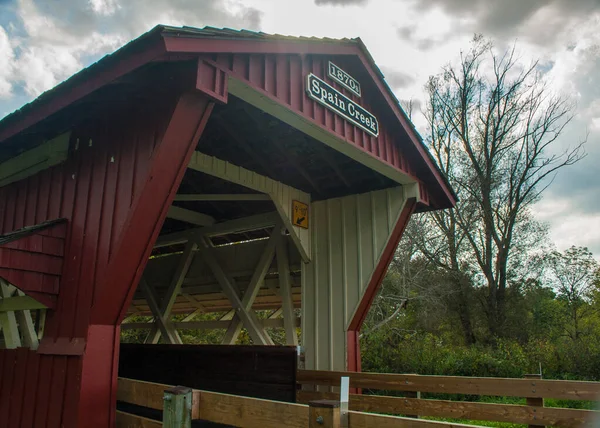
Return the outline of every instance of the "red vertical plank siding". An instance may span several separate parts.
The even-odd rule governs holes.
[[[2,372],[0,372],[2,378],[2,382],[0,382],[0,427],[7,427],[8,425],[9,410],[11,406],[13,381],[13,376],[15,371],[16,357],[16,350],[12,349],[10,350],[3,350],[2,353],[4,353]]]
[[[209,98],[199,93],[191,93],[180,96],[160,143],[154,151],[152,163],[147,171],[147,177],[140,189],[134,191],[135,197],[121,233],[113,249],[106,272],[97,276],[99,292],[92,308],[91,323],[88,331],[86,357],[83,361],[78,426],[106,426],[113,420],[113,413],[106,414],[106,408],[112,409],[116,403],[113,392],[116,385],[117,366],[114,362],[118,353],[118,338],[119,330],[116,326],[127,309],[161,226],[194,150],[207,122],[213,107]],[[100,386],[107,388],[106,393],[98,397],[97,391]]]
[[[65,356],[53,356],[52,363],[52,371],[50,396],[45,398],[49,403],[46,423],[48,427],[61,427],[62,412],[64,402],[67,367],[67,363],[69,362],[69,357]],[[71,358],[70,357],[71,363],[76,363],[79,359]]]
[[[19,228],[62,217],[68,219],[61,281],[56,311],[48,311],[44,339],[51,342],[59,338],[67,342],[73,338],[86,339],[90,348],[84,355],[49,355],[27,350],[0,350],[0,427],[43,427],[108,426],[111,419],[108,407],[114,399],[114,381],[109,377],[90,377],[91,370],[81,373],[88,356],[95,360],[86,367],[99,367],[111,376],[116,375],[115,360],[118,350],[118,329],[114,325],[94,326],[91,333],[89,327],[94,301],[103,295],[99,281],[103,278],[125,232],[126,224],[131,224],[131,213],[148,183],[158,148],[168,126],[177,100],[177,94],[158,96],[154,102],[129,108],[125,111],[111,111],[94,119],[92,123],[79,125],[72,134],[68,159],[63,163],[20,181],[0,188],[0,235]],[[33,236],[28,242],[35,250],[42,249],[51,253],[59,251],[55,236]],[[105,407],[92,406],[99,415],[89,423],[79,414],[84,391],[88,403],[95,398]],[[34,253],[35,257],[47,257],[39,260],[40,267],[53,272],[57,269],[50,261],[53,256]],[[38,287],[42,277],[30,275],[28,281]],[[169,185],[168,192],[180,181],[182,173]],[[195,146],[189,139],[185,143],[186,153]],[[161,209],[164,198],[156,197]],[[176,144],[172,137],[168,144]]]
[[[20,428],[32,428],[34,421],[35,411],[28,408],[29,403],[35,403],[35,401],[38,385],[38,375],[39,371],[40,355],[33,351],[29,351],[26,373],[24,380],[25,389],[23,397],[22,415],[20,423]]]
[[[244,81],[264,94],[303,116],[347,142],[368,153],[379,160],[411,176],[416,177],[414,168],[406,163],[400,148],[400,128],[391,129],[389,124],[396,121],[387,121],[385,115],[390,115],[386,107],[381,108],[380,91],[373,85],[363,83],[362,96],[358,97],[327,76],[329,57],[321,55],[257,54],[232,54],[227,61],[224,55],[219,55],[217,62],[237,78]],[[376,138],[345,120],[307,97],[305,93],[305,78],[310,71],[375,115],[378,119],[381,134]],[[337,59],[333,61],[352,75],[364,75],[364,70],[357,70],[355,65]]]
[[[54,356],[48,355],[40,355],[39,370],[37,380],[38,386],[36,394],[36,399],[32,403],[33,412],[35,413],[34,424],[35,427],[41,427],[46,426],[46,424],[50,399],[49,398],[52,393],[51,383],[52,377],[52,372]]]
[[[11,405],[9,411],[7,426],[20,426],[21,412],[23,403],[24,385],[23,381],[25,378],[30,351],[26,348],[18,348],[16,351],[16,356],[14,377],[13,386],[11,394]]]

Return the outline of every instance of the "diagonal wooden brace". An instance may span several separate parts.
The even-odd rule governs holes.
[[[8,349],[14,349],[22,346],[14,310],[13,311],[0,312],[0,324],[4,337],[5,347]],[[4,280],[0,280],[0,296],[2,300],[11,298],[15,288],[9,286]]]
[[[232,280],[222,269],[213,253],[213,250],[206,238],[201,238],[199,244],[199,248],[203,258],[213,273],[213,274],[221,286],[224,293],[230,302],[233,308],[236,312],[236,317],[239,317],[248,331],[255,344],[259,344],[266,345],[272,343],[270,339],[266,334],[255,314],[251,311],[245,310],[241,300],[238,295],[233,285]]]
[[[154,327],[158,328],[163,336],[164,340],[168,343],[173,344],[181,344],[182,342],[174,328],[162,314],[153,291],[144,278],[140,279],[140,286],[146,298],[149,307],[154,316],[155,320]],[[146,339],[146,343],[148,343],[150,335]]]
[[[198,246],[195,242],[189,241],[186,245],[168,289],[161,303],[160,312],[161,317],[167,320],[170,318],[171,311],[177,297],[180,292],[184,279],[188,272]],[[156,325],[151,331],[146,339],[146,343],[157,344],[162,331]]]
[[[249,284],[243,297],[242,306],[234,318],[223,339],[223,344],[234,344],[238,337],[242,327],[242,321],[239,315],[241,311],[252,312],[252,306],[261,287],[264,281],[264,278],[273,260],[275,249],[278,244],[283,238],[284,227],[278,222],[274,227],[266,247],[255,269]],[[265,333],[267,344],[273,344],[272,339]]]

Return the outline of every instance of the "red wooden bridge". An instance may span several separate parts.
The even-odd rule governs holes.
[[[105,427],[114,425],[121,327],[147,330],[147,343],[181,344],[180,328],[221,328],[226,330],[224,343],[235,343],[243,326],[256,344],[273,344],[266,327],[284,327],[288,345],[298,345],[296,327],[300,322],[307,369],[360,371],[358,333],[411,213],[452,207],[456,199],[360,39],[338,40],[276,36],[244,31],[157,27],[0,120],[0,427]],[[212,324],[187,324],[200,312],[222,312],[220,319]],[[136,315],[153,315],[152,324],[127,324]],[[270,320],[259,320],[255,310],[272,310]],[[173,314],[186,314],[183,322],[173,323]]]

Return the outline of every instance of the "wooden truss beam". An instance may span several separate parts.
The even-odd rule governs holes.
[[[232,278],[224,272],[213,253],[213,249],[204,236],[199,243],[199,248],[204,260],[207,264],[220,284],[224,292],[231,304],[236,311],[236,315],[241,319],[248,331],[255,344],[260,344],[265,345],[270,343],[270,338],[265,338],[266,333],[253,312],[248,310],[244,310],[244,306],[241,301],[232,282]]]
[[[228,320],[232,320],[235,315],[235,310],[232,309],[224,314],[224,315],[219,319],[223,321]]]
[[[186,322],[190,321],[197,315],[205,312],[205,309],[201,302],[200,302],[195,298],[189,294],[182,292],[182,296],[186,298],[191,304],[197,308],[197,309],[185,317],[182,321],[182,322]]]
[[[264,281],[265,276],[272,262],[277,244],[283,239],[284,228],[280,223],[274,227],[267,244],[259,260],[252,277],[249,285],[244,294],[240,311],[251,311],[255,299]],[[233,344],[237,339],[242,327],[242,321],[239,316],[234,318],[223,340],[223,344]]]
[[[180,258],[179,263],[176,269],[168,289],[162,301],[160,309],[160,316],[166,319],[170,318],[171,311],[177,297],[180,292],[183,281],[188,272],[195,254],[195,252],[198,247],[196,242],[188,242],[184,251]],[[158,343],[161,331],[159,329],[157,325],[151,332],[146,340],[149,343]]]
[[[31,309],[23,310],[15,312],[16,318],[20,328],[23,339],[23,344],[32,350],[37,350],[39,343],[38,335],[35,328],[31,314]],[[21,291],[17,289],[17,294],[21,297],[25,297],[25,294]],[[41,311],[39,311],[37,316],[41,316]],[[39,308],[43,310],[45,315],[45,309]]]
[[[152,290],[143,277],[140,282],[140,284],[145,295],[148,304],[152,313],[153,313],[155,321],[152,325],[152,330],[146,338],[146,343],[151,342],[155,335],[153,335],[154,329],[158,328],[163,336],[164,340],[168,343],[175,344],[182,344],[181,339],[174,328],[162,314],[154,294]]]
[[[23,294],[11,297],[4,298],[0,300],[0,312],[9,312],[29,310],[42,309],[46,309],[47,307],[38,301],[31,297]]]
[[[4,344],[7,349],[14,349],[22,346],[20,336],[14,311],[5,311],[0,313],[0,324],[4,337]],[[1,303],[5,299],[10,299],[12,295],[12,291],[4,280],[0,280],[0,297],[2,297]]]
[[[280,292],[282,300],[283,315],[287,346],[288,345],[298,346],[298,339],[296,329],[294,322],[295,318],[294,311],[290,278],[289,259],[286,244],[284,241],[279,241],[276,248],[277,261],[279,272]]]
[[[261,194],[179,194],[175,196],[175,201],[191,201],[195,202],[204,201],[210,202],[221,201],[270,201],[271,199],[269,195],[260,193]]]
[[[275,319],[279,318],[282,314],[283,313],[283,309],[282,308],[278,308],[270,314],[268,319]]]
[[[202,236],[213,236],[222,235],[235,232],[243,232],[267,228],[275,225],[279,218],[279,214],[276,211],[268,213],[262,214],[237,219],[215,224],[211,226],[191,229],[164,235],[158,238],[154,247],[157,248],[185,243],[191,240],[196,240]]]
[[[180,329],[203,330],[227,329],[230,324],[230,320],[224,320],[211,321],[196,321],[184,322],[184,321],[172,323],[175,328]],[[284,320],[281,318],[276,318],[272,319],[259,320],[259,322],[263,328],[284,328]],[[147,329],[151,329],[154,323],[136,322],[134,323],[128,323],[122,324],[121,329],[124,330]],[[294,325],[298,328],[301,323],[301,318],[294,318]]]
[[[292,222],[293,212],[293,201],[297,201],[310,206],[311,196],[309,194],[245,168],[233,164],[201,152],[196,151],[188,164],[188,168],[237,184],[257,192],[266,193],[270,195],[279,214],[302,258],[306,262],[310,262],[310,234],[308,229],[295,227]]]
[[[34,299],[26,295],[20,290],[15,287],[4,280],[0,278],[0,327],[4,332],[6,347],[14,347],[25,346],[35,351],[39,345],[39,340],[35,325],[32,318],[31,313],[32,308],[38,310],[38,319],[45,315],[45,311],[46,307]]]
[[[208,215],[179,207],[170,206],[166,217],[200,226],[210,226],[215,223],[215,219]]]

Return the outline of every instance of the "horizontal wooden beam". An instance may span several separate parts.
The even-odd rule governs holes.
[[[216,321],[199,321],[177,322],[173,322],[172,324],[175,328],[180,329],[205,330],[209,330],[224,329],[228,328],[231,322],[230,320],[218,320]],[[265,328],[284,328],[284,320],[281,318],[275,318],[273,319],[269,319],[259,320],[259,323]],[[124,323],[120,326],[122,330],[140,329],[148,329],[153,327],[154,323],[150,322],[146,323],[143,322],[139,323]],[[300,327],[301,322],[301,318],[296,318],[295,323],[296,327]]]
[[[162,422],[118,410],[116,412],[116,427],[139,428],[162,428],[163,424]]]
[[[397,414],[472,420],[482,421],[506,422],[515,424],[557,426],[567,428],[583,427],[595,420],[598,412],[587,410],[540,407],[520,405],[423,399],[403,397],[393,397],[373,395],[360,395],[350,394],[349,409],[355,411],[391,414]],[[298,391],[297,396],[298,403],[307,403],[314,400],[332,400],[339,399],[339,393],[308,391]]]
[[[0,164],[0,187],[2,187],[35,174],[38,172],[63,162],[67,159],[69,148],[69,141],[71,132],[70,131],[27,151]]]
[[[271,199],[269,195],[260,193],[262,194],[179,194],[175,196],[175,201],[236,201],[270,201]]]
[[[29,296],[16,296],[12,297],[0,299],[0,312],[30,310],[43,309],[47,309],[47,307],[38,301]]]
[[[390,374],[303,370],[298,370],[297,383],[327,386],[339,386],[341,377],[350,377],[350,387],[385,390],[416,391],[434,393],[524,397],[547,398],[596,401],[600,395],[600,382],[555,380],[541,380],[502,378],[489,378],[446,376],[429,376],[409,374]]]
[[[302,258],[306,262],[310,262],[310,234],[308,229],[294,227],[293,220],[293,200],[298,201],[309,207],[311,200],[311,195],[288,185],[245,168],[204,153],[195,151],[188,165],[189,168],[245,187],[254,191],[269,194],[283,222]]]
[[[280,427],[284,426],[294,428],[308,428],[308,407],[303,405],[232,395],[199,390],[198,398],[194,397],[194,403],[192,414],[198,414],[204,420],[230,426],[235,426],[251,428]]]
[[[118,378],[117,400],[119,401],[153,409],[162,410],[163,408],[163,392],[171,387],[170,385],[156,383],[124,378]]]
[[[197,239],[201,236],[214,236],[237,232],[244,232],[266,228],[274,225],[279,219],[277,212],[268,212],[270,213],[261,214],[237,219],[214,224],[214,225],[201,228],[196,228],[164,235],[158,238],[154,247],[157,248],[179,244],[187,242],[188,240]]]
[[[190,282],[184,282],[184,285],[181,289],[181,294],[186,294],[195,297],[205,294],[220,294],[222,289],[217,281],[213,279],[208,281],[204,281],[200,283],[198,278],[197,278]],[[276,291],[279,284],[278,278],[268,278],[264,280],[264,285],[260,290],[270,289]],[[246,279],[241,279],[236,281],[236,284],[241,291],[245,291],[250,281]],[[294,277],[292,283],[295,292],[298,294],[301,282],[299,277]],[[139,301],[145,298],[140,289],[134,296],[134,301],[140,302]],[[165,287],[157,289],[161,296],[165,290]],[[229,276],[235,277],[228,272]],[[198,301],[198,303],[203,303],[203,301]],[[189,306],[195,306],[197,305],[191,304]]]
[[[215,223],[215,219],[208,215],[183,208],[174,206],[170,206],[166,217],[181,221],[182,221],[199,226],[210,226]]]

